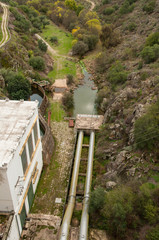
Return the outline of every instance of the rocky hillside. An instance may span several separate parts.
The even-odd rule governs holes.
[[[158,108],[159,64],[158,54],[159,44],[159,26],[158,19],[159,5],[157,1],[140,1],[128,0],[122,1],[104,0],[95,7],[102,23],[102,31],[100,37],[102,48],[94,61],[84,60],[90,69],[96,69],[93,73],[95,81],[99,89],[97,101],[99,112],[104,113],[104,124],[97,137],[95,169],[94,172],[94,190],[91,202],[92,206],[91,213],[94,219],[98,221],[92,222],[92,226],[98,225],[100,227],[107,230],[111,239],[155,239],[159,239],[159,225],[158,212],[159,202],[156,196],[159,190],[158,186],[159,178],[158,144],[159,136]],[[106,193],[102,193],[100,187],[107,191],[106,198],[110,205],[106,204],[105,201],[101,204],[102,200],[100,196]],[[111,202],[114,203],[111,207]]]
[[[1,98],[6,96],[17,99],[17,97],[13,97],[9,92],[8,96],[8,81],[10,73],[14,73],[21,74],[26,79],[30,82],[34,79],[36,81],[40,80],[45,79],[49,80],[47,76],[48,72],[53,69],[53,60],[46,52],[47,47],[43,49],[40,44],[37,40],[34,35],[35,32],[39,32],[43,25],[43,20],[40,21],[40,16],[35,14],[37,13],[32,10],[27,10],[33,13],[31,14],[37,16],[36,17],[36,22],[39,18],[39,25],[33,25],[33,19],[31,15],[30,16],[26,14],[26,10],[18,7],[15,3],[11,3],[15,6],[10,8],[9,27],[11,35],[11,39],[9,41],[5,46],[0,49],[0,76],[1,80],[0,82],[1,94]]]

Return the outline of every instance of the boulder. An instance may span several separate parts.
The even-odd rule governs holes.
[[[108,181],[106,184],[106,189],[109,190],[113,188],[117,185],[117,183],[113,181]]]

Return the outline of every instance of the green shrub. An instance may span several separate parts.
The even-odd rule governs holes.
[[[151,34],[147,37],[145,45],[148,46],[152,46],[156,44],[159,44],[159,32],[155,32]]]
[[[102,0],[103,5],[106,4],[110,3],[110,0]]]
[[[146,240],[158,240],[159,238],[159,226],[155,226],[157,227],[152,228],[148,233],[146,236]]]
[[[120,62],[118,61],[110,67],[108,73],[108,79],[112,85],[116,86],[118,84],[123,84],[127,79],[128,72],[124,70],[124,68]]]
[[[136,120],[135,125],[134,134],[136,147],[140,149],[152,149],[157,141],[159,140],[159,120],[157,116],[158,116],[159,108],[159,101],[157,101],[157,103],[153,105],[149,108],[147,113],[138,119]]]
[[[63,102],[64,107],[66,110],[67,111],[68,111],[73,108],[74,105],[73,94],[69,92],[65,92],[62,99],[62,104]]]
[[[95,49],[96,45],[98,41],[99,40],[97,35],[84,35],[83,37],[83,41],[86,45],[87,44],[89,50],[91,50]]]
[[[38,41],[38,46],[41,51],[46,52],[47,50],[47,46],[45,42],[43,42],[40,38]]]
[[[147,79],[149,75],[148,74],[147,72],[143,72],[141,73],[141,77],[140,77],[142,81],[143,79],[143,81]]]
[[[36,70],[41,70],[41,71],[45,69],[45,64],[43,58],[39,56],[35,56],[34,58],[34,56],[30,58],[29,61],[30,66],[34,67],[32,68]]]
[[[78,55],[82,57],[89,49],[87,44],[82,41],[79,41],[72,47],[72,51],[74,55]]]
[[[52,36],[50,39],[50,40],[52,43],[56,43],[57,44],[58,43],[58,39],[57,36]]]
[[[89,206],[89,212],[92,213],[98,212],[104,207],[105,201],[105,193],[103,188],[99,187],[97,188],[92,192],[91,191]]]
[[[104,209],[102,210],[102,214],[106,221],[106,230],[115,237],[121,236],[120,237],[121,239],[125,239],[124,237],[129,224],[131,225],[133,224],[134,208],[133,210],[134,200],[134,195],[132,191],[129,187],[125,186],[120,186],[120,188],[118,188],[114,189],[106,194]],[[132,219],[129,222],[128,219]]]
[[[113,47],[117,46],[120,42],[120,35],[114,30],[114,26],[111,24],[105,24],[102,26],[102,30],[100,35],[100,39],[102,43],[103,46],[107,48],[112,47]]]
[[[113,5],[113,7],[115,11],[119,9],[119,7],[116,3],[116,5]]]
[[[26,19],[23,15],[18,12],[15,8],[11,7],[10,10],[13,15],[14,15],[15,19],[16,20],[12,23],[15,25],[15,30],[18,32],[26,32],[24,33],[28,32],[31,26],[30,22],[27,20]]]
[[[154,46],[148,46],[144,47],[144,48],[141,52],[141,56],[144,61],[144,62],[148,64],[157,60],[159,56],[159,45],[155,44]]]
[[[67,84],[70,85],[74,83],[74,79],[73,75],[69,74],[67,76]]]
[[[143,65],[143,62],[141,60],[138,64],[137,70],[138,68],[138,70],[142,69]]]
[[[129,13],[133,11],[135,6],[134,4],[130,4],[128,0],[125,0],[122,6],[121,7],[119,12],[121,13],[119,14],[123,14],[121,15]]]
[[[157,220],[158,216],[158,207],[154,205],[155,204],[151,201],[153,200],[148,200],[150,201],[147,201],[144,207],[144,217],[150,224],[154,224]]]
[[[136,24],[132,22],[132,24],[131,22],[128,26],[128,30],[131,32],[134,32],[132,31],[136,30],[137,25]]]
[[[110,7],[105,9],[104,8],[103,14],[106,15],[110,15],[115,11],[114,8]]]
[[[153,1],[150,1],[146,4],[143,6],[143,11],[144,11],[149,14],[153,12],[155,8],[156,4],[156,0],[151,0]]]
[[[2,74],[5,80],[6,83],[7,81],[7,90],[11,98],[12,99],[19,100],[21,99],[28,100],[31,92],[31,88],[30,83],[21,73],[17,73],[10,71],[7,70],[2,73]]]

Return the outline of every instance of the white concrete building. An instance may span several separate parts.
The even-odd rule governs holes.
[[[7,239],[12,240],[19,240],[25,220],[26,217],[32,204],[35,192],[42,168],[42,148],[40,134],[38,114],[38,102],[34,101],[22,101],[0,100],[0,212],[7,212],[14,211],[14,216],[13,221],[10,229],[9,234]]]

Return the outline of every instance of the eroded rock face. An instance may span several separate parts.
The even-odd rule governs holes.
[[[113,188],[117,185],[117,183],[113,181],[108,181],[106,184],[106,189],[109,190]]]
[[[106,233],[106,231],[94,229],[90,229],[90,233],[89,240],[108,240]]]

